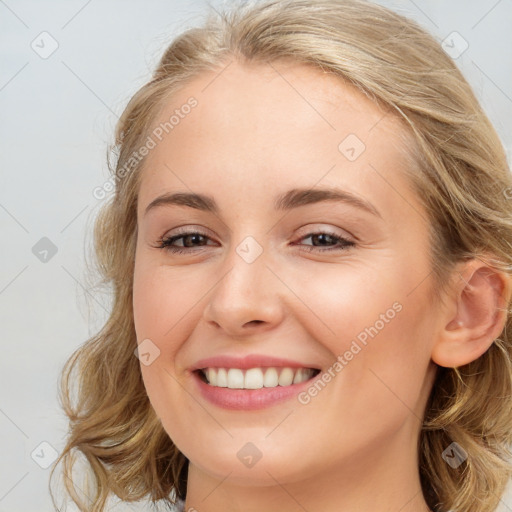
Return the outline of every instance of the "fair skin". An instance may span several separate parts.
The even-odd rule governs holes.
[[[401,173],[406,161],[397,134],[404,127],[391,115],[386,115],[365,97],[333,77],[299,64],[250,65],[233,62],[221,73],[207,72],[193,79],[170,99],[154,124],[168,120],[173,111],[194,95],[199,104],[152,150],[145,163],[138,202],[138,229],[133,297],[135,327],[138,343],[148,338],[161,351],[157,360],[141,369],[148,396],[167,433],[189,461],[186,511],[300,512],[416,512],[429,510],[421,493],[416,447],[427,400],[439,365],[451,367],[465,364],[481,356],[503,329],[505,314],[495,311],[500,299],[511,291],[504,275],[487,271],[481,261],[473,260],[457,267],[451,288],[443,303],[428,301],[433,284],[428,258],[427,216]],[[365,328],[372,326],[397,302],[402,308],[307,405],[294,398],[256,410],[228,410],[207,400],[199,392],[191,368],[198,359],[219,355],[265,354],[297,360],[326,372]],[[274,209],[274,198],[293,188],[317,189],[330,187],[346,190],[371,203],[380,214],[374,214],[347,202],[322,201],[282,211]],[[155,198],[169,191],[211,195],[218,207],[217,213],[174,204],[161,205],[144,212]],[[157,247],[159,238],[177,235],[177,227],[206,235],[177,239],[173,245],[189,251],[181,254]],[[355,134],[367,148],[352,162],[337,147],[350,134]],[[250,235],[264,251],[250,264],[240,256],[236,247]],[[250,468],[236,455],[248,441],[256,446],[262,457]],[[356,244],[345,248],[337,239],[310,236],[326,231]]]

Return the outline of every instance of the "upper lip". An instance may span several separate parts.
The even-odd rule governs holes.
[[[224,355],[220,355],[199,360],[189,369],[192,371],[213,367],[246,369],[258,367],[279,367],[302,368],[310,368],[319,369],[317,366],[288,359],[272,356],[252,354],[243,357],[239,357]]]

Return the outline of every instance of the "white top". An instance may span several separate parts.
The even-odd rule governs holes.
[[[177,498],[176,503],[172,509],[172,512],[185,512],[185,502],[182,500]]]

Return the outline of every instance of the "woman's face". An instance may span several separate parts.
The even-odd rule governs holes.
[[[298,64],[244,65],[234,62],[221,72],[205,73],[190,82],[170,100],[156,122],[140,188],[133,300],[137,340],[141,347],[141,369],[148,396],[167,433],[197,471],[216,481],[226,478],[241,485],[277,485],[335,472],[349,479],[401,461],[415,470],[416,442],[426,401],[436,372],[430,357],[440,319],[429,300],[432,285],[426,215],[401,174],[406,164],[397,135],[403,129],[398,121],[336,78]],[[197,368],[207,368],[209,379],[219,379],[216,386],[204,382]],[[321,373],[304,382],[312,374],[297,368],[317,369]],[[179,200],[154,200],[180,193]],[[171,245],[158,247],[162,237]]]

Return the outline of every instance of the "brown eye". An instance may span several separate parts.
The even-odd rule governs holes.
[[[204,234],[199,232],[187,232],[175,235],[161,239],[158,247],[174,253],[184,253],[192,251],[196,248],[204,247],[210,238]],[[183,243],[180,245],[174,245],[174,243],[179,240]]]
[[[310,233],[300,239],[303,240],[311,238],[313,245],[306,245],[305,250],[310,251],[316,250],[321,252],[337,250],[342,251],[347,249],[356,245],[355,243],[345,238],[335,235],[337,234],[324,231]]]

